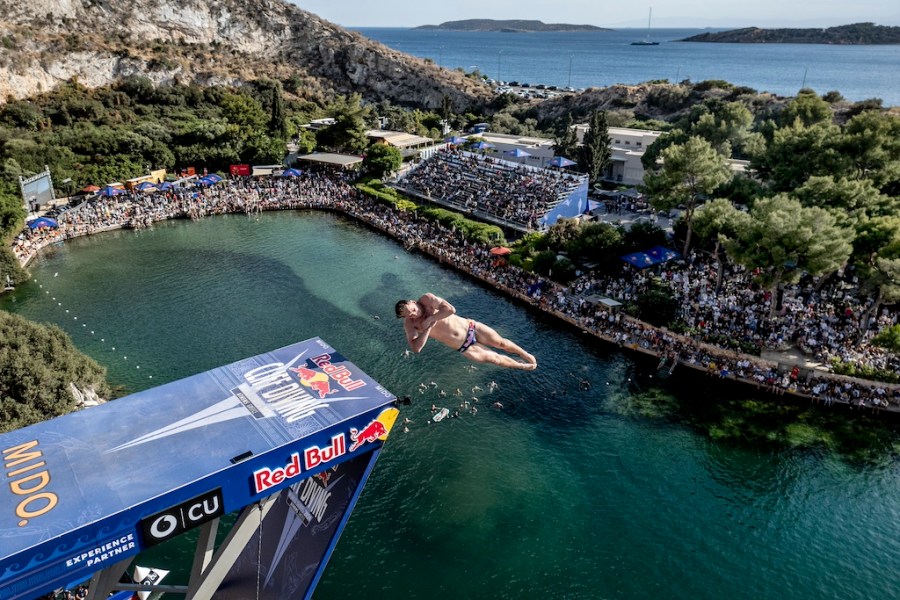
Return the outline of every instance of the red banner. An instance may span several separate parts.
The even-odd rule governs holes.
[[[230,174],[232,177],[241,176],[250,176],[251,172],[251,167],[247,164],[237,164],[235,165],[230,165]]]

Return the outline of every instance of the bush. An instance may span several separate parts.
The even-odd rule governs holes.
[[[110,390],[105,381],[105,369],[78,351],[64,332],[56,326],[46,326],[30,322],[20,316],[0,311],[0,431],[10,431],[70,412],[76,408],[75,399],[70,389],[70,383],[83,390],[92,387],[101,397],[109,398]]]
[[[883,348],[896,354],[900,354],[900,325],[894,325],[879,332],[872,340],[872,344]]]
[[[858,365],[851,363],[840,362],[839,359],[833,359],[831,366],[833,373],[843,375],[874,381],[879,381],[889,383],[900,383],[900,374],[892,370],[884,369],[878,369],[873,367]]]
[[[380,178],[399,169],[402,164],[402,156],[399,150],[393,146],[386,144],[374,144],[368,148],[364,162],[364,166],[375,176]]]
[[[536,255],[533,259],[533,271],[544,276],[549,276],[550,271],[556,263],[557,259],[557,253],[551,250],[544,250]]]
[[[506,241],[503,232],[499,227],[471,220],[458,213],[441,208],[427,207],[420,208],[418,214],[425,218],[439,223],[446,227],[454,229],[464,235],[467,239],[487,244],[504,245]]]
[[[401,212],[407,212],[414,211],[418,208],[417,204],[405,197],[398,194],[396,190],[388,187],[378,180],[374,179],[366,183],[361,182],[356,184],[356,188],[364,193]]]
[[[16,286],[17,285],[27,280],[27,274],[25,270],[21,268],[20,263],[10,247],[4,244],[0,248],[0,283],[5,285],[7,274]]]

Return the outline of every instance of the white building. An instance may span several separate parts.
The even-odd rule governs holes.
[[[435,145],[435,141],[430,138],[420,136],[399,131],[377,130],[367,130],[366,135],[372,143],[383,143],[396,147],[400,152],[404,159],[417,155],[424,149]]]
[[[644,171],[641,159],[646,149],[663,133],[658,131],[634,129],[617,127],[609,127],[608,129],[611,145],[611,162],[603,176],[604,180],[624,185],[639,185],[643,183]],[[577,139],[579,144],[583,143],[584,136],[589,128],[587,124],[575,124]]]

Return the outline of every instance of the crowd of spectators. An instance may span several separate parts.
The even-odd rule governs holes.
[[[542,218],[554,207],[572,194],[581,182],[578,177],[555,171],[530,167],[481,155],[454,149],[446,149],[436,153],[411,170],[398,182],[398,186],[418,195],[448,204],[465,212],[476,214],[481,213],[526,229],[538,229]]]
[[[768,319],[768,296],[751,282],[751,274],[733,267],[726,271],[721,292],[715,293],[718,274],[714,264],[693,254],[681,262],[667,263],[659,273],[624,271],[617,276],[586,274],[566,287],[503,262],[490,253],[490,247],[466,239],[461,233],[371,199],[340,177],[309,174],[299,178],[231,179],[210,187],[95,199],[59,215],[59,229],[26,230],[14,246],[23,263],[41,246],[71,237],[118,227],[147,227],[157,220],[181,217],[199,219],[207,215],[281,209],[316,208],[341,211],[440,261],[468,273],[512,295],[612,343],[659,357],[661,369],[673,370],[678,364],[704,370],[709,376],[738,380],[777,393],[794,393],[827,404],[838,402],[861,408],[900,410],[900,387],[831,375],[824,371],[785,367],[719,343],[723,336],[752,343],[760,348],[793,342],[825,356],[835,353],[843,358],[883,361],[897,360],[857,343],[860,305],[836,284],[806,285],[790,291],[775,319]],[[651,326],[588,298],[598,294],[628,302],[640,296],[656,275],[676,292],[683,320],[692,326],[686,335]],[[862,336],[864,342],[876,328],[897,321],[897,315],[886,312]]]
[[[900,371],[900,357],[870,344],[877,332],[898,323],[898,314],[885,308],[868,319],[866,300],[858,294],[854,278],[831,277],[821,281],[809,278],[798,285],[786,286],[783,296],[771,318],[772,294],[754,282],[754,274],[740,265],[723,264],[721,276],[716,262],[693,251],[686,260],[669,262],[658,270],[635,272],[634,268],[623,263],[622,272],[613,276],[584,275],[571,286],[574,292],[589,295],[602,295],[628,303],[645,293],[654,282],[661,282],[672,291],[679,309],[679,319],[692,336],[702,341],[759,354],[765,349],[778,350],[799,349],[811,359],[827,365],[834,361],[863,365],[874,369]]]

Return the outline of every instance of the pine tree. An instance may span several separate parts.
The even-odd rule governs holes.
[[[557,136],[554,142],[554,151],[557,155],[572,159],[576,156],[577,146],[577,135],[571,113],[569,113],[566,120],[562,124],[557,133]]]
[[[269,124],[269,131],[272,136],[276,138],[282,139],[286,137],[287,129],[283,97],[283,90],[281,82],[276,81],[272,86],[271,113]]]
[[[584,136],[583,143],[579,148],[577,159],[580,170],[587,173],[592,184],[598,181],[610,162],[611,154],[611,144],[609,136],[607,119],[605,111],[595,111],[591,117],[588,130]]]

